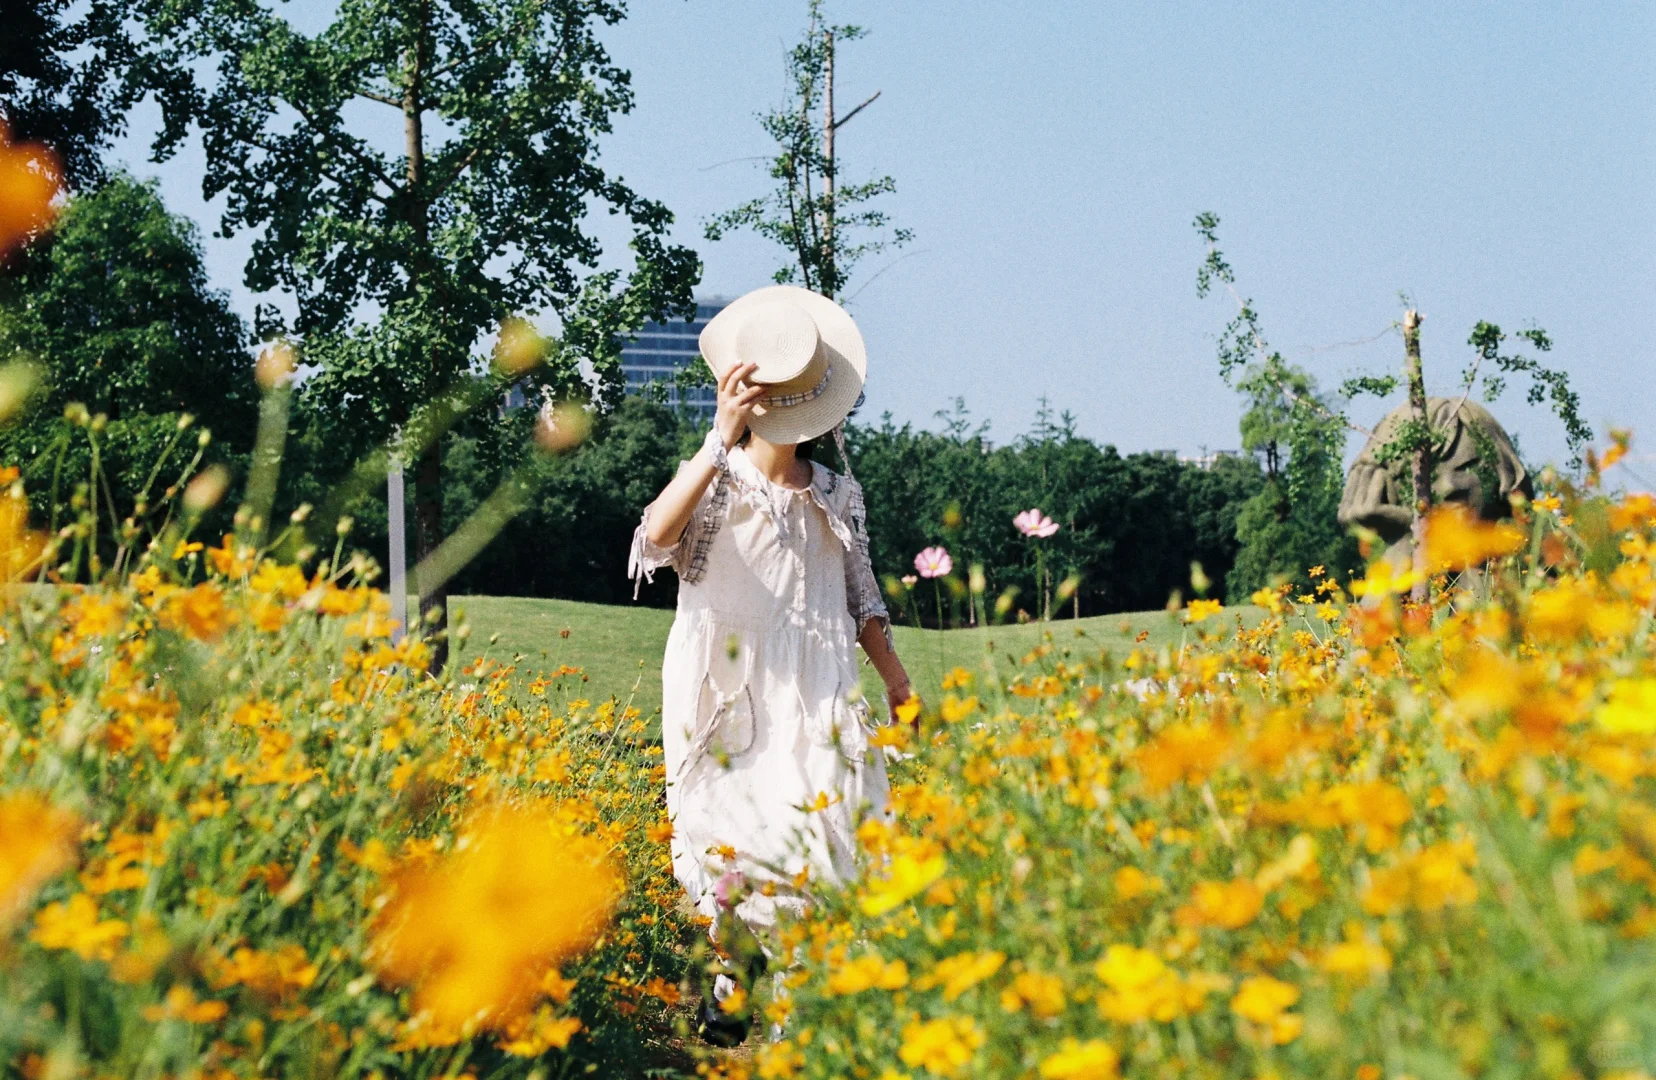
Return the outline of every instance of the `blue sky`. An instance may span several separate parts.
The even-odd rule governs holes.
[[[1213,339],[1235,309],[1228,298],[1196,299],[1193,279],[1203,251],[1189,223],[1198,210],[1218,212],[1225,247],[1272,343],[1330,385],[1351,374],[1397,369],[1402,344],[1381,333],[1401,315],[1400,289],[1425,313],[1424,352],[1431,391],[1450,393],[1471,352],[1464,341],[1476,320],[1546,327],[1596,429],[1629,425],[1644,436],[1633,468],[1656,480],[1656,432],[1656,223],[1656,6],[1648,3],[1110,4],[1061,0],[1030,4],[829,1],[830,16],[871,30],[840,53],[839,100],[852,104],[878,89],[882,98],[841,131],[842,167],[850,180],[890,172],[899,186],[885,208],[917,237],[900,263],[874,257],[850,287],[872,358],[866,415],[926,424],[958,395],[1001,441],[1028,429],[1042,395],[1075,415],[1081,433],[1127,450],[1236,447],[1237,399],[1218,378]],[[781,0],[635,0],[629,20],[607,33],[615,60],[632,70],[639,104],[603,146],[604,165],[676,212],[676,237],[703,252],[706,294],[736,294],[766,282],[779,254],[757,238],[702,241],[703,220],[767,187],[755,157],[768,149],[754,114],[784,98],[783,50],[800,32],[805,5]],[[144,117],[118,151],[139,174],[161,175],[169,204],[213,229],[217,214],[201,200],[196,153],[159,167],[144,163]],[[1533,460],[1562,458],[1559,426],[1512,389],[1497,410]],[[246,240],[208,238],[211,273],[246,312],[253,300],[240,283]],[[314,27],[329,9],[322,0],[287,3],[294,20]],[[1384,407],[1368,401],[1353,418],[1370,426]]]

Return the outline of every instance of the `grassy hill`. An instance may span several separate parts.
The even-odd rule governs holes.
[[[466,596],[451,599],[453,620],[471,625],[471,635],[459,652],[467,661],[483,654],[506,662],[521,655],[520,668],[527,674],[566,664],[584,669],[589,679],[587,696],[596,701],[609,697],[631,702],[649,715],[659,711],[661,697],[660,662],[673,617],[671,610],[516,597]],[[977,670],[993,658],[1017,658],[1041,643],[1049,633],[1056,648],[1070,648],[1077,655],[1106,651],[1124,657],[1142,631],[1147,647],[1177,642],[1187,630],[1177,618],[1162,610],[1039,623],[941,631],[902,626],[895,628],[896,646],[919,692],[935,694],[944,673],[955,665]],[[871,701],[883,701],[883,688],[877,675],[865,664],[863,687]],[[1259,619],[1259,608],[1226,609],[1227,620],[1240,615],[1248,625]]]

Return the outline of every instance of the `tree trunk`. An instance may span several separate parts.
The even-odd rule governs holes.
[[[417,282],[428,276],[429,207],[423,186],[424,168],[423,127],[423,83],[426,37],[426,7],[420,6],[421,21],[407,54],[402,103],[405,120],[405,141],[408,214],[415,241],[409,276]],[[441,544],[443,528],[443,503],[440,436],[424,448],[416,463],[414,489],[416,566],[423,565]],[[449,652],[447,633],[447,581],[429,588],[425,574],[417,574],[416,582],[423,633],[432,640],[428,672],[438,676],[445,668]]]
[[[1427,401],[1423,377],[1420,343],[1420,324],[1424,319],[1415,309],[1405,311],[1402,325],[1405,348],[1410,420],[1414,422],[1418,443],[1413,452],[1411,462],[1411,478],[1414,513],[1412,524],[1413,568],[1419,578],[1411,588],[1410,599],[1416,603],[1425,603],[1429,596],[1425,541],[1425,522],[1431,503],[1431,474],[1432,468]]]
[[[824,31],[824,101],[823,142],[824,152],[823,175],[824,204],[822,235],[822,268],[819,278],[823,293],[831,298],[836,298],[841,286],[837,275],[836,252],[835,188],[837,171],[835,156],[834,41],[833,32],[831,28]]]

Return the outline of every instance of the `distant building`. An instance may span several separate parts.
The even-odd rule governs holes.
[[[715,413],[716,393],[712,386],[681,389],[674,383],[675,375],[688,365],[699,362],[698,336],[708,321],[727,305],[728,300],[721,298],[698,299],[694,322],[677,321],[646,323],[633,339],[623,344],[622,367],[627,392],[636,393],[652,383],[666,382],[666,403],[675,406],[682,406],[710,421]]]
[[[1239,457],[1241,452],[1233,450],[1219,450],[1208,452],[1195,456],[1179,456],[1179,462],[1209,471],[1221,460]]]

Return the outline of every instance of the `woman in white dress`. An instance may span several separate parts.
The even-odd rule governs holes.
[[[678,608],[663,662],[663,739],[674,873],[720,937],[745,928],[764,943],[780,912],[804,908],[797,882],[845,883],[857,875],[856,827],[867,815],[886,815],[888,790],[882,755],[869,747],[870,711],[859,690],[858,643],[882,677],[891,709],[911,696],[908,678],[891,645],[888,615],[869,561],[863,494],[857,482],[798,454],[799,444],[834,433],[861,396],[867,365],[861,336],[850,316],[833,301],[800,287],[776,286],[750,293],[720,312],[701,333],[700,349],[718,380],[717,415],[705,443],[648,508],[635,535],[629,570],[637,581],[668,565],[680,576]],[[704,1038],[729,1045],[746,1037],[746,1014],[704,1000],[700,1017]],[[722,1002],[736,984],[721,975],[712,994]]]

